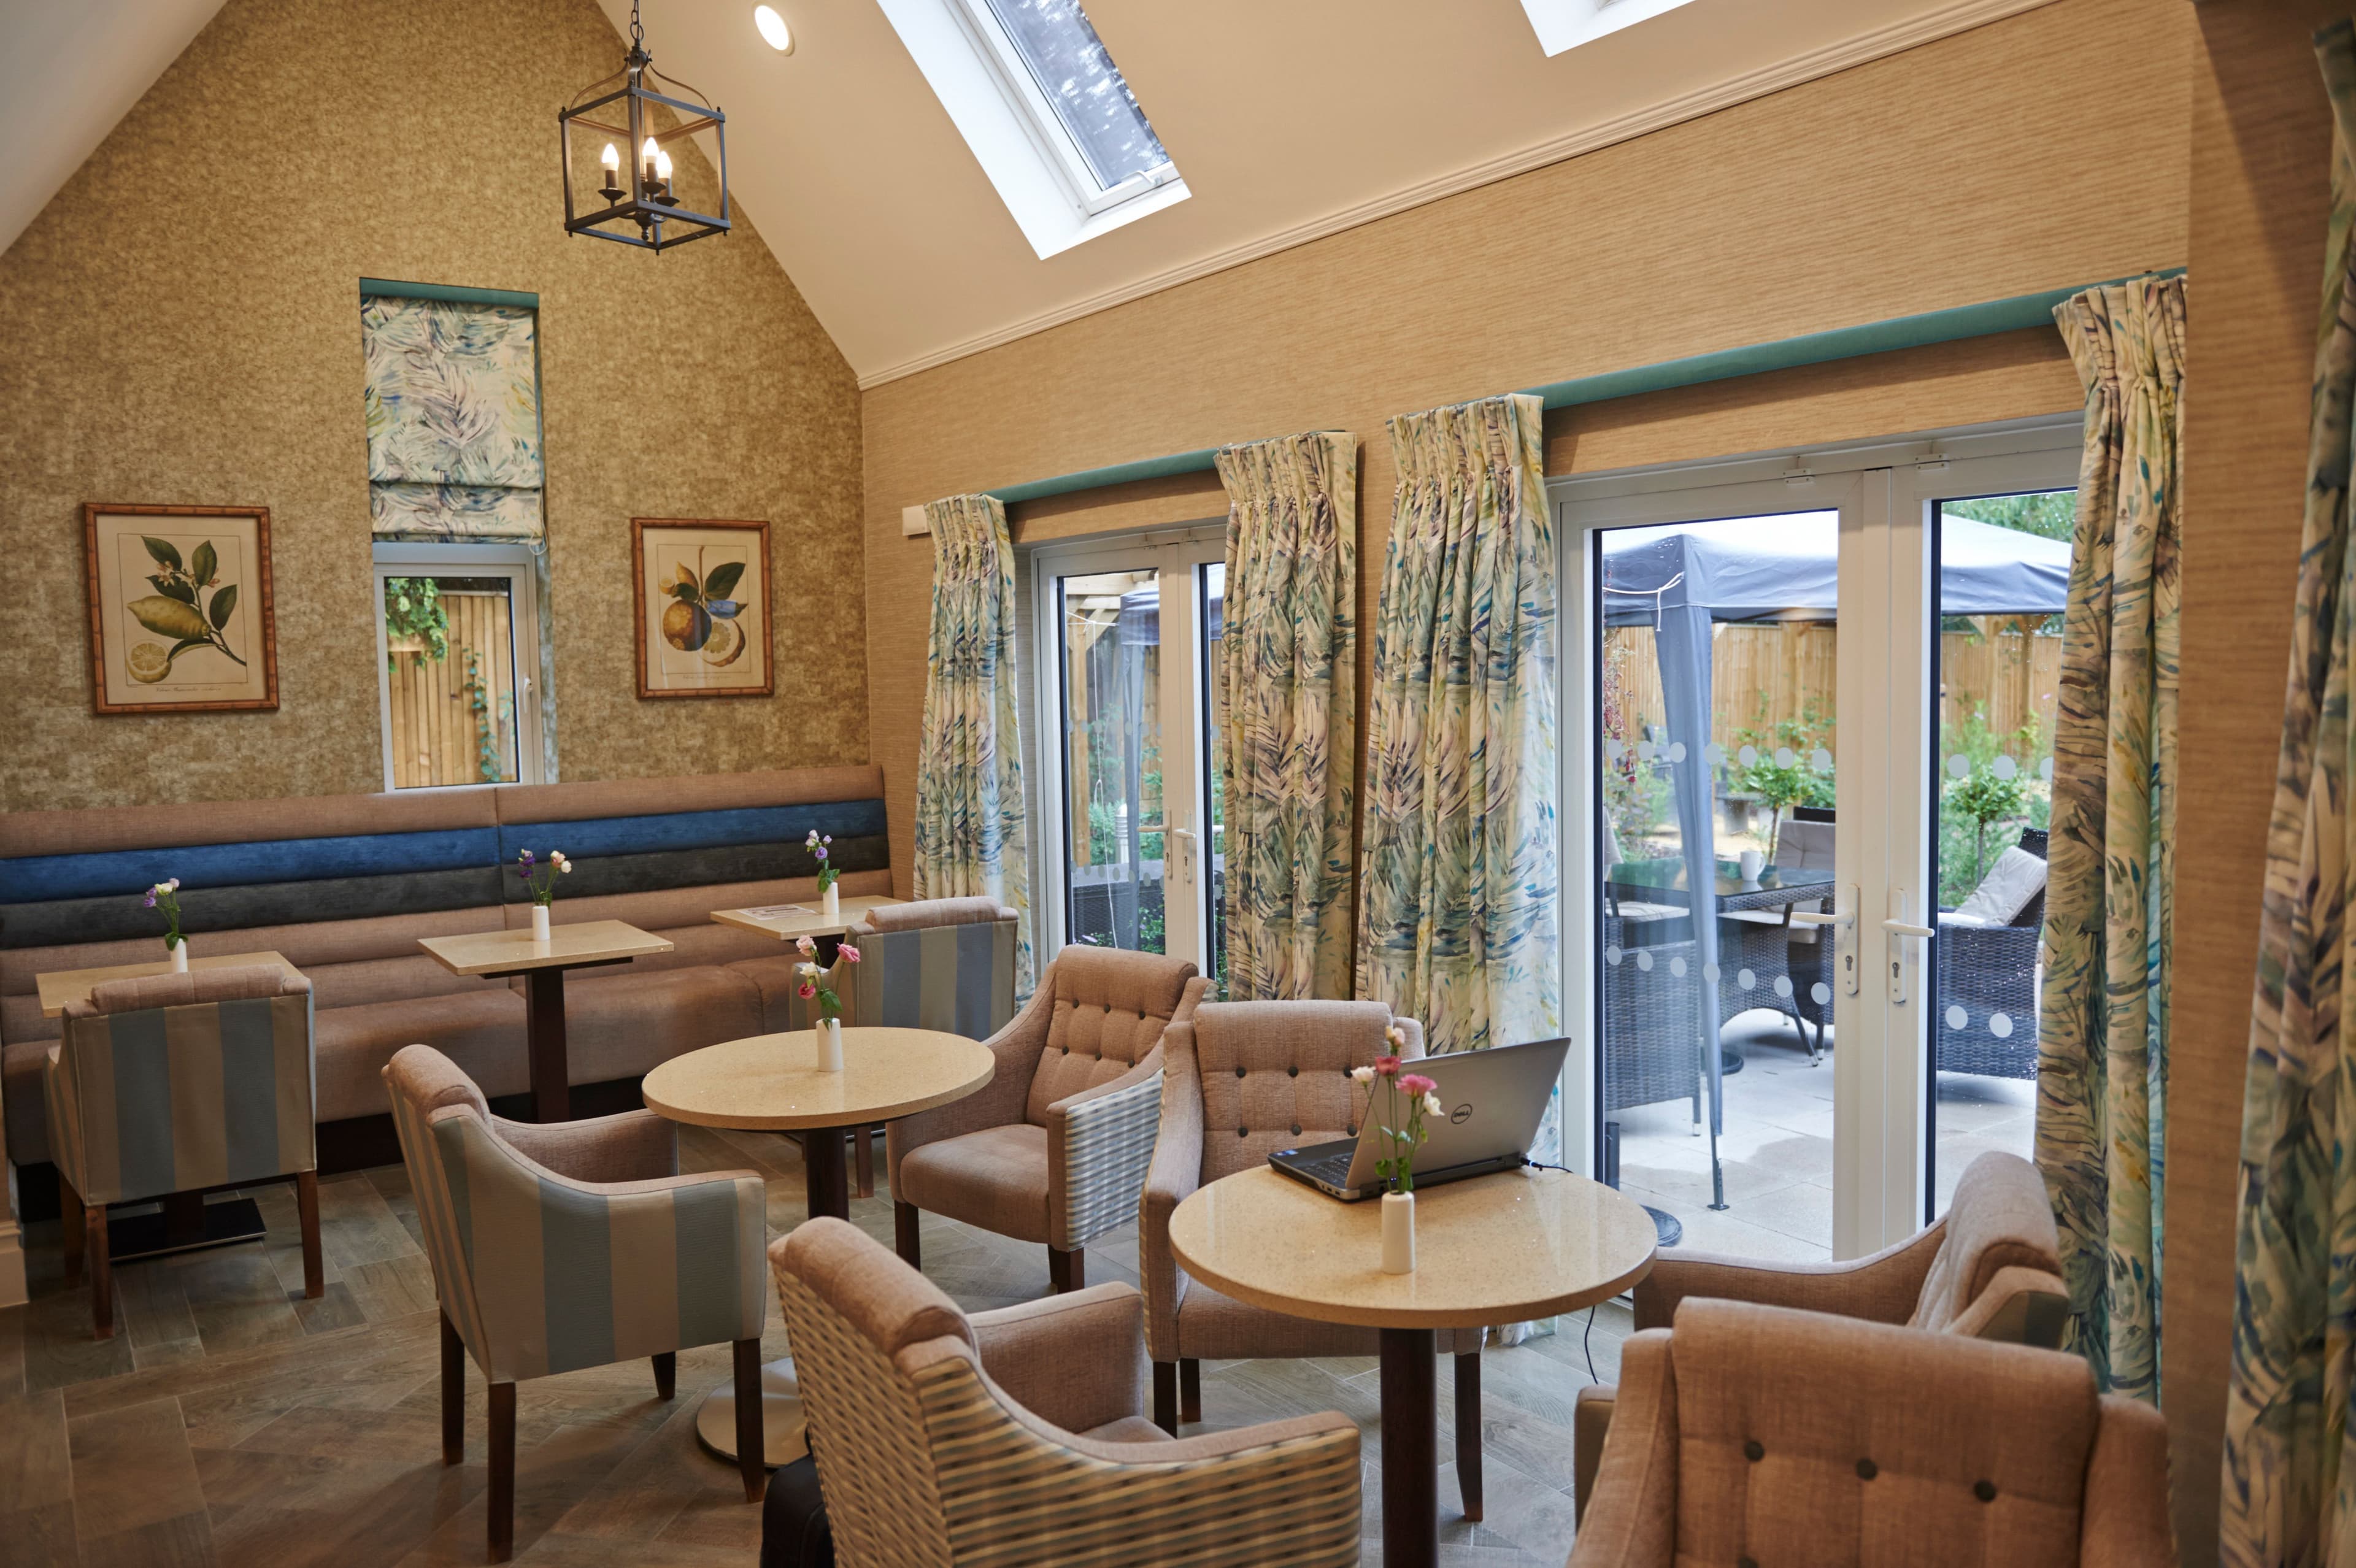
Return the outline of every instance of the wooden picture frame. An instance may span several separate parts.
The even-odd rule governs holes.
[[[643,699],[774,696],[772,605],[768,523],[765,521],[633,517],[631,581],[637,696]],[[729,607],[714,614],[711,605]]]
[[[279,707],[269,516],[267,507],[84,503],[83,511],[93,711],[100,715],[275,710]]]

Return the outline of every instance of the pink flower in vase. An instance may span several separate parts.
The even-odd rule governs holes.
[[[844,961],[853,964],[861,962],[862,955],[859,949],[848,942],[843,942],[839,944],[838,950],[840,957]]]

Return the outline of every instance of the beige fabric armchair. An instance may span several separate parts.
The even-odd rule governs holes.
[[[1805,1310],[1954,1336],[2049,1348],[2057,1345],[2067,1311],[2067,1290],[2059,1275],[2058,1234],[2042,1178],[2032,1165],[2016,1156],[1992,1151],[1980,1156],[1962,1173],[1946,1216],[1914,1237],[1864,1258],[1838,1264],[1794,1264],[1667,1251],[1634,1292],[1634,1320],[1638,1330],[1667,1327],[1686,1299],[1708,1296]],[[1582,1512],[1613,1413],[1614,1390],[1600,1385],[1580,1390],[1575,1411],[1575,1507]]]
[[[926,1210],[1048,1249],[1051,1279],[1058,1292],[1085,1285],[1085,1248],[1095,1237],[1130,1220],[1151,1152],[1160,1103],[1164,1029],[1191,1016],[1206,986],[1191,963],[1149,954],[1074,945],[1057,955],[1028,1004],[987,1043],[996,1058],[996,1075],[982,1090],[949,1105],[894,1121],[886,1133],[898,1253],[912,1266],[921,1267],[918,1213]]]
[[[1262,1164],[1278,1149],[1355,1136],[1367,1096],[1349,1072],[1388,1052],[1384,1031],[1396,1022],[1404,1036],[1403,1057],[1423,1056],[1421,1027],[1378,1002],[1286,1001],[1204,1004],[1190,1019],[1173,1022],[1167,1036],[1160,1128],[1139,1211],[1139,1254],[1154,1380],[1155,1419],[1167,1432],[1201,1419],[1200,1360],[1376,1355],[1379,1330],[1293,1317],[1237,1301],[1192,1279],[1178,1266],[1168,1240],[1170,1219],[1179,1203],[1203,1185]],[[1458,1472],[1466,1518],[1478,1520],[1483,1511],[1479,1411],[1480,1334],[1440,1333],[1440,1349],[1454,1356]]]
[[[826,1217],[806,1222],[769,1247],[839,1562],[851,1568],[988,1562],[995,1568],[1086,1563],[1349,1564],[1358,1562],[1361,1511],[1359,1433],[1348,1417],[1331,1412],[1177,1442],[1142,1417],[1144,1349],[1139,1296],[1127,1285],[1107,1285],[968,1317],[944,1293],[852,1225]]]
[[[1689,1298],[1676,1309],[1673,1328],[1639,1331],[1622,1348],[1620,1408],[1569,1560],[1570,1568],[1666,1568],[1684,1563],[1908,1563],[1912,1568],[2162,1568],[2176,1562],[2168,1517],[2167,1426],[2158,1409],[2120,1396],[2099,1396],[2085,1361],[2063,1353],[1746,1303]]]

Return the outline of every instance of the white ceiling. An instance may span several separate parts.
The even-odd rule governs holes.
[[[641,0],[648,41],[659,67],[697,86],[727,112],[733,192],[867,385],[1335,229],[2041,5],[2047,0],[1700,0],[1547,59],[1518,0],[1087,0],[1088,13],[1193,191],[1191,199],[1042,261],[1027,243],[874,0],[774,0],[798,38],[789,57],[763,44],[752,23],[753,0]],[[0,87],[0,248],[8,243],[216,10],[221,0],[0,0],[9,46]],[[619,28],[626,26],[630,0],[597,0]]]

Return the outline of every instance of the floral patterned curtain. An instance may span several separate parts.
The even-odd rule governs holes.
[[[2083,450],[2057,717],[2041,991],[2036,1154],[2054,1203],[2072,1314],[2063,1342],[2086,1356],[2105,1390],[2156,1402],[2158,1398],[2162,1165],[2167,1059],[2166,982],[2171,947],[2179,619],[2179,443],[2186,291],[2180,279],[2147,278],[2086,290],[2058,305],[2054,313],[2085,389]]]
[[[1220,730],[1226,996],[1232,1000],[1346,998],[1351,983],[1349,884],[1355,730],[1356,439],[1347,433],[1319,432],[1223,449],[1217,469],[1230,498],[1221,640],[1213,675],[1224,692]]]
[[[2221,1562],[2236,1567],[2356,1563],[2356,1456],[2349,1449],[2351,1384],[2356,1375],[2356,1167],[2355,1120],[2342,1121],[2356,1077],[2356,1014],[2344,989],[2349,909],[2356,890],[2348,803],[2356,754],[2349,722],[2351,614],[2356,613],[2356,553],[2350,550],[2351,402],[2356,396],[2356,35],[2343,20],[2316,37],[2332,114],[2331,208],[2312,390],[2309,458],[2283,736],[2269,836],[2242,1136],[2235,1289],[2221,1510]]]
[[[538,539],[543,532],[535,312],[530,308],[399,297],[366,297],[362,303],[366,421],[373,532],[377,537]]]
[[[936,551],[926,684],[916,784],[914,891],[916,900],[990,895],[1018,912],[1017,992],[1026,997],[1033,987],[1026,823],[1017,720],[1016,610],[1012,550],[1003,505],[993,497],[977,494],[932,502],[925,507]]]
[[[1376,635],[1360,892],[1356,993],[1422,1020],[1429,1050],[1437,1052],[1546,1039],[1561,1033],[1557,916],[1556,727],[1557,556],[1543,475],[1540,400],[1515,394],[1396,418],[1389,423],[1398,478]]]

